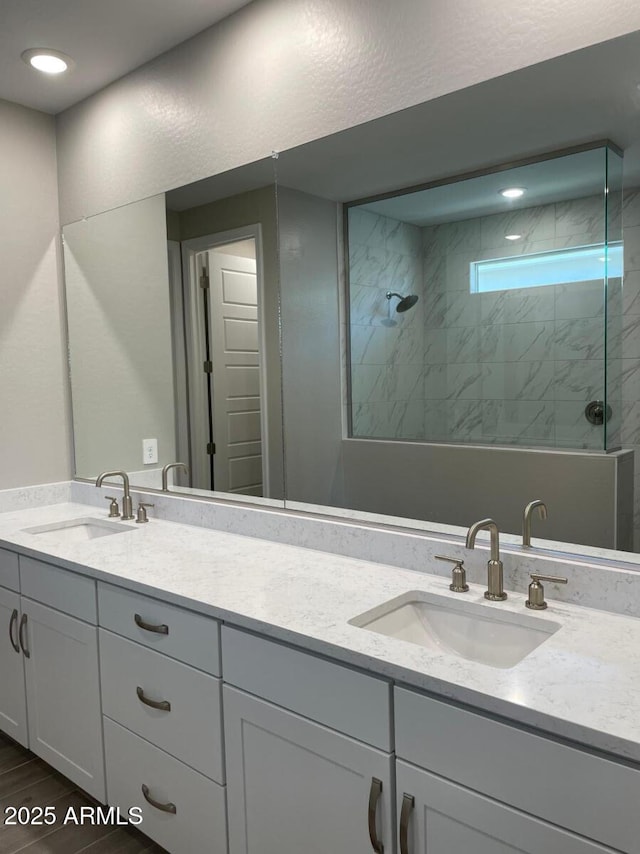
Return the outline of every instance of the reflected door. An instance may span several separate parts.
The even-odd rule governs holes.
[[[212,434],[214,446],[214,490],[263,496],[263,467],[261,437],[261,413],[257,276],[255,259],[228,254],[217,248],[207,252],[210,284],[209,313],[211,372]]]

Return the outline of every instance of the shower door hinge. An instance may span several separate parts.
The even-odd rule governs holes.
[[[208,443],[207,444],[207,454],[211,455],[215,455],[216,451],[216,447],[215,443],[211,442],[210,442]]]
[[[203,366],[204,372],[208,373],[212,373],[213,371],[213,365],[212,361],[204,361]]]
[[[205,290],[209,289],[210,284],[209,277],[207,272],[204,268],[200,277],[200,287]]]

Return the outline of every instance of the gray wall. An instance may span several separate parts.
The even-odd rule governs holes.
[[[58,118],[59,168],[62,222],[68,222],[185,184],[250,162],[291,147],[513,71],[639,29],[640,7],[635,0],[620,0],[603,11],[601,0],[540,0],[523,10],[501,0],[451,2],[447,0],[404,0],[399,4],[382,0],[257,0],[231,17],[68,110]]]
[[[607,548],[632,549],[631,514],[617,511],[617,500],[630,504],[633,473],[628,454],[597,454],[515,449],[506,449],[353,439],[345,441],[343,449],[346,506],[354,509],[463,526],[488,516],[495,518],[502,532],[520,533],[522,510],[529,501],[539,498],[546,502],[549,510],[548,521],[534,520],[534,537]]]
[[[278,199],[282,317],[282,354],[286,495],[290,501],[343,505],[342,432],[341,325],[338,288],[339,274],[337,245],[338,211],[335,203],[279,186]]]
[[[176,459],[174,399],[165,206],[164,196],[160,195],[68,225],[64,228],[69,343],[75,448],[75,471],[78,476],[92,478],[106,470],[145,471],[141,441],[149,437],[158,439],[158,462],[145,469],[150,471]],[[160,488],[160,474],[156,471],[150,484]]]
[[[0,489],[68,479],[71,471],[69,425],[62,303],[59,271],[60,257],[54,124],[52,117],[0,100],[0,260],[0,399],[2,406],[0,417]]]

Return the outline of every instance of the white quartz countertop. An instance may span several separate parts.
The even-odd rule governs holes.
[[[85,505],[67,503],[0,514],[0,546],[195,610],[407,685],[437,694],[618,756],[640,761],[640,620],[554,601],[551,585],[546,589],[550,608],[540,614],[527,610],[527,617],[560,623],[563,627],[512,669],[498,669],[348,625],[352,618],[408,591],[423,591],[458,598],[449,591],[447,578],[298,547],[154,519],[146,525],[118,521],[128,532],[73,544],[57,544],[52,536],[27,534],[23,529],[83,517],[107,519],[106,512]],[[526,596],[510,592],[507,602],[490,603],[483,599],[483,588],[473,584],[463,601],[480,603],[488,611],[523,613]]]

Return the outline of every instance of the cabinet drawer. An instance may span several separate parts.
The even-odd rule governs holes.
[[[96,584],[93,580],[87,577],[31,558],[20,556],[19,560],[21,592],[25,596],[49,606],[57,610],[83,620],[94,625],[97,623]]]
[[[638,770],[544,737],[407,690],[395,688],[396,753],[398,757],[525,812],[630,854],[637,852],[640,833],[640,814],[637,808],[640,774]]]
[[[19,572],[18,555],[5,549],[0,549],[0,585],[18,593],[20,588],[19,579]]]
[[[107,797],[109,805],[120,808],[125,812],[132,807],[141,807],[143,819],[139,829],[173,854],[227,854],[225,789],[117,724],[105,718],[104,727],[107,774]],[[142,790],[143,785],[147,790],[147,795],[160,805],[173,804],[176,812],[167,812],[153,806],[146,800]]]
[[[384,681],[316,657],[286,646],[225,626],[222,630],[223,665],[226,682],[359,740],[387,751],[392,750],[390,701],[391,702],[390,684]]]
[[[224,783],[222,747],[221,700],[221,681],[216,678],[100,628],[100,654],[103,713],[197,770],[220,783]],[[164,702],[169,704],[169,710],[149,706],[139,696],[139,688],[148,702]]]
[[[219,625],[216,620],[119,587],[98,583],[99,620],[101,626],[169,656],[217,676],[221,675]],[[152,631],[162,626],[162,631]]]

